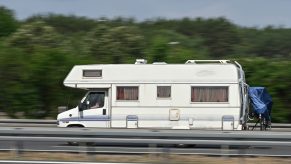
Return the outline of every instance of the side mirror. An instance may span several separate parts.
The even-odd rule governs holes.
[[[80,112],[81,111],[88,109],[90,102],[91,101],[86,101],[82,103],[81,101],[78,106]]]
[[[83,111],[85,109],[84,104],[80,102],[78,106],[79,111]]]

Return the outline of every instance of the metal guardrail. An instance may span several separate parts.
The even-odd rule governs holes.
[[[152,144],[200,144],[223,145],[247,145],[252,146],[256,145],[261,146],[263,145],[268,146],[291,146],[291,132],[282,132],[260,131],[221,131],[181,130],[157,130],[135,129],[105,129],[83,128],[20,128],[0,128],[0,140],[15,141],[44,141],[67,142],[67,141],[74,142],[118,143]]]
[[[178,145],[182,144],[187,145],[197,145],[195,144],[204,145],[216,145],[239,146],[291,146],[291,141],[277,141],[279,140],[271,141],[263,140],[259,141],[251,140],[253,141],[237,140],[228,139],[226,140],[204,139],[149,139],[140,139],[142,138],[135,139],[127,138],[129,139],[123,138],[98,138],[76,137],[24,137],[16,136],[18,137],[12,136],[0,136],[0,140],[11,141],[29,141],[56,142],[78,142],[82,143],[91,142],[97,143],[120,144],[145,144],[149,145],[152,144],[167,145],[171,144]]]
[[[221,131],[199,130],[171,130],[149,129],[116,129],[86,128],[56,128],[56,120],[39,120],[1,119],[0,124],[6,127],[0,127],[0,142],[8,144],[12,144],[6,148],[2,148],[1,151],[11,151],[15,153],[17,158],[24,152],[63,152],[88,154],[88,159],[91,153],[110,153],[125,154],[140,153],[157,154],[155,153],[166,154],[172,153],[181,154],[194,154],[232,156],[266,156],[291,157],[291,142],[291,131],[287,132],[285,129],[291,128],[291,124],[272,124],[272,131]],[[32,143],[37,145],[40,141],[44,145],[51,143],[58,143],[62,146],[69,142],[79,142],[81,146],[73,148],[70,146],[60,149],[32,147],[23,147]],[[108,147],[105,149],[98,147],[91,147],[85,143],[94,143],[102,145],[107,144],[120,145],[147,145],[147,147],[138,147],[141,151],[137,152],[136,148],[126,147],[119,149],[113,148],[112,150]],[[215,152],[206,152],[206,149],[202,154],[200,149],[195,150],[195,148],[182,150],[171,147],[167,147],[167,145],[198,145],[198,147],[216,147]],[[263,150],[271,150],[266,154],[250,154],[255,147],[260,147],[269,148]],[[239,147],[243,147],[236,150],[236,152],[229,148],[232,146]],[[274,154],[271,153],[274,146],[276,152],[280,146],[280,150]],[[276,128],[281,128],[286,131],[275,131]],[[13,127],[17,125],[22,125],[19,127]],[[285,152],[282,155],[280,151]],[[159,147],[160,145],[165,147]]]
[[[276,128],[274,129],[279,128],[287,128],[285,129],[290,128],[291,130],[291,124],[277,123],[272,123],[271,126],[271,128]],[[248,123],[249,126],[252,127],[256,124],[254,123]]]
[[[31,119],[0,119],[0,123],[17,123],[32,124],[56,124],[57,120],[47,120]]]
[[[10,127],[56,127],[56,120],[47,120],[31,119],[0,119],[0,127],[5,127],[9,126]]]
[[[0,141],[8,141],[8,143],[14,143],[16,151],[17,152],[27,151],[21,146],[26,142],[36,142],[34,143],[43,142],[57,143],[77,142],[86,147],[85,149],[81,148],[79,150],[81,153],[92,152],[86,143],[108,144],[126,144],[147,145],[153,150],[146,153],[154,153],[155,148],[159,145],[203,145],[208,146],[210,145],[220,147],[227,150],[229,146],[241,146],[246,147],[250,146],[277,147],[283,147],[289,150],[291,146],[291,132],[254,131],[213,131],[191,130],[165,130],[131,129],[114,129],[80,128],[51,128],[29,127],[0,127]],[[161,153],[169,153],[166,147]],[[39,151],[31,149],[28,151]],[[239,150],[239,152],[243,152],[243,150]],[[102,151],[98,151],[98,153],[102,153]],[[225,151],[221,151],[222,154]],[[290,152],[289,156],[291,156]]]

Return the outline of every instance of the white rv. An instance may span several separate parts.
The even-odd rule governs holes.
[[[239,63],[226,60],[189,60],[184,64],[167,64],[163,62],[148,64],[142,59],[138,59],[135,64],[115,64],[93,65],[80,65],[74,66],[64,81],[64,85],[68,87],[84,89],[89,90],[77,107],[66,111],[59,114],[57,118],[59,127],[87,127],[110,128],[149,128],[172,129],[211,129],[234,130],[243,130],[246,126],[248,109],[246,92],[247,86],[245,82],[244,73]]]

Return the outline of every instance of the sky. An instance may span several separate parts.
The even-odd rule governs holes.
[[[4,6],[14,11],[17,19],[23,20],[33,15],[50,13],[70,15],[83,16],[90,18],[97,19],[101,17],[113,18],[118,16],[134,18],[139,21],[160,17],[160,18],[175,19],[186,17],[195,18],[199,17],[206,18],[224,17],[237,25],[249,27],[263,27],[271,25],[273,26],[291,28],[291,0],[0,0],[0,6]]]

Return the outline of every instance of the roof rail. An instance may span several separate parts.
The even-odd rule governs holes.
[[[197,64],[201,63],[205,64],[210,63],[217,63],[226,64],[230,62],[230,60],[188,60],[184,63],[187,64]]]

